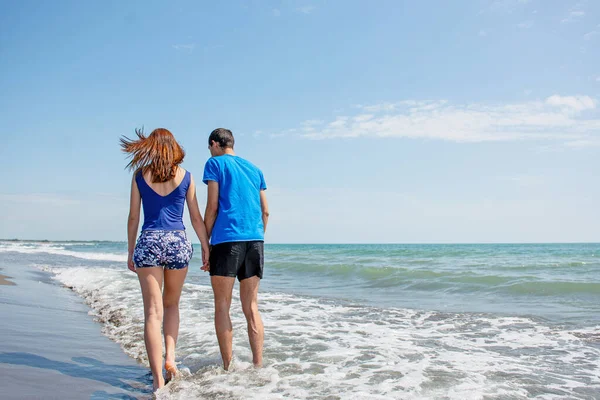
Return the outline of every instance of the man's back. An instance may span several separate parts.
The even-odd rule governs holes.
[[[232,326],[229,312],[234,281],[236,277],[240,283],[240,297],[242,308],[248,324],[248,334],[255,368],[262,366],[262,353],[264,341],[264,329],[258,308],[257,296],[260,281],[263,277],[264,257],[264,232],[268,222],[269,214],[267,201],[265,193],[266,187],[262,172],[250,162],[235,156],[234,149],[235,140],[231,131],[224,128],[218,128],[212,131],[208,139],[208,148],[212,157],[206,162],[203,180],[208,186],[205,219],[207,234],[211,239],[212,247],[210,253],[209,265],[215,305],[215,327],[225,371],[229,368],[232,358],[233,345]]]
[[[261,209],[260,190],[266,190],[266,186],[262,172],[250,162],[242,158],[228,154],[209,158],[205,166],[203,180],[207,185],[209,181],[216,181],[219,186],[219,204],[217,217],[212,232],[211,245],[228,242],[264,240],[264,228]]]

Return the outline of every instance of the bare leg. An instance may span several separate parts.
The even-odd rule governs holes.
[[[165,269],[164,274],[164,291],[162,296],[164,312],[163,328],[165,345],[165,368],[167,371],[167,377],[170,381],[177,372],[175,364],[175,350],[179,328],[179,302],[183,285],[188,269],[187,267],[182,269]]]
[[[232,326],[229,313],[232,297],[232,290],[235,282],[235,278],[218,276],[211,276],[211,282],[214,294],[215,312],[215,327],[221,354],[223,361],[224,370],[228,370],[230,364],[232,359]]]
[[[257,297],[260,279],[256,276],[242,280],[240,283],[240,294],[243,311],[247,321],[248,334],[251,348],[253,355],[253,362],[255,367],[262,367],[262,357],[264,338],[264,328],[260,314],[258,310],[258,304]]]
[[[162,374],[162,348],[161,327],[163,319],[162,287],[163,281],[163,269],[159,267],[137,268],[137,273],[140,283],[143,297],[145,321],[144,328],[144,335],[145,343],[153,379],[153,389],[156,390],[164,386],[164,378]]]

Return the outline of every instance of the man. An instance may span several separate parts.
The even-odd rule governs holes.
[[[215,309],[215,326],[224,368],[228,371],[232,358],[232,326],[229,313],[235,277],[239,280],[242,309],[247,320],[248,334],[255,367],[262,367],[262,354],[264,338],[264,328],[258,309],[257,296],[260,280],[263,274],[263,259],[264,237],[269,214],[265,192],[266,186],[262,172],[250,162],[234,154],[234,137],[230,130],[218,128],[211,133],[208,140],[211,157],[205,165],[203,180],[208,186],[208,196],[205,215],[206,230],[212,246],[209,260],[211,280],[214,295]]]

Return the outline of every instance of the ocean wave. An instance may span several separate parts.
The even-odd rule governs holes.
[[[127,261],[127,254],[80,251],[68,250],[69,245],[77,245],[72,243],[67,244],[60,242],[0,242],[0,253],[13,252],[28,254],[48,254],[66,256],[89,260],[104,261],[123,262]]]
[[[344,302],[273,292],[260,293],[260,306],[265,326],[265,367],[259,370],[252,368],[245,321],[239,305],[239,293],[235,291],[231,314],[234,331],[234,370],[228,374],[221,369],[218,345],[214,334],[212,292],[209,286],[186,283],[181,302],[181,322],[177,358],[183,368],[191,373],[184,379],[175,381],[157,397],[175,399],[212,398],[278,399],[283,398],[342,398],[346,399],[433,398],[463,399],[470,398],[552,397],[591,398],[600,391],[600,349],[589,340],[598,337],[599,328],[574,332],[549,326],[526,317],[504,317],[482,314],[446,313],[401,309],[381,309]],[[92,309],[93,314],[103,325],[103,332],[121,345],[126,354],[147,363],[144,345],[142,300],[135,274],[122,270],[76,267],[72,268],[49,268],[56,280],[78,293]]]
[[[515,294],[522,294],[544,296],[555,296],[581,294],[597,295],[600,294],[600,282],[588,282],[566,281],[531,281],[527,282],[522,282],[514,283],[498,289],[504,291],[509,291]]]
[[[367,288],[396,288],[406,290],[452,293],[486,293],[513,296],[545,296],[600,295],[600,281],[594,278],[598,269],[598,264],[576,263],[587,268],[579,271],[559,271],[553,270],[551,274],[531,267],[517,271],[511,269],[476,267],[461,268],[427,266],[430,268],[412,267],[405,263],[401,265],[387,265],[382,262],[380,266],[342,263],[333,261],[329,263],[317,262],[284,262],[272,260],[268,264],[269,269],[296,275],[309,275],[313,277],[326,277]]]

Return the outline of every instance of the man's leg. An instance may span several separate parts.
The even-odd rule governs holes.
[[[235,282],[235,278],[222,276],[211,276],[211,283],[214,295],[215,313],[215,327],[221,354],[223,361],[224,370],[228,370],[230,364],[232,359],[232,326],[229,313],[232,297],[232,290]]]
[[[262,367],[262,357],[264,338],[264,329],[261,317],[258,308],[258,304],[257,297],[260,279],[257,275],[249,278],[243,279],[240,283],[240,295],[243,311],[247,321],[248,334],[251,348],[253,355],[253,362],[255,367]]]

